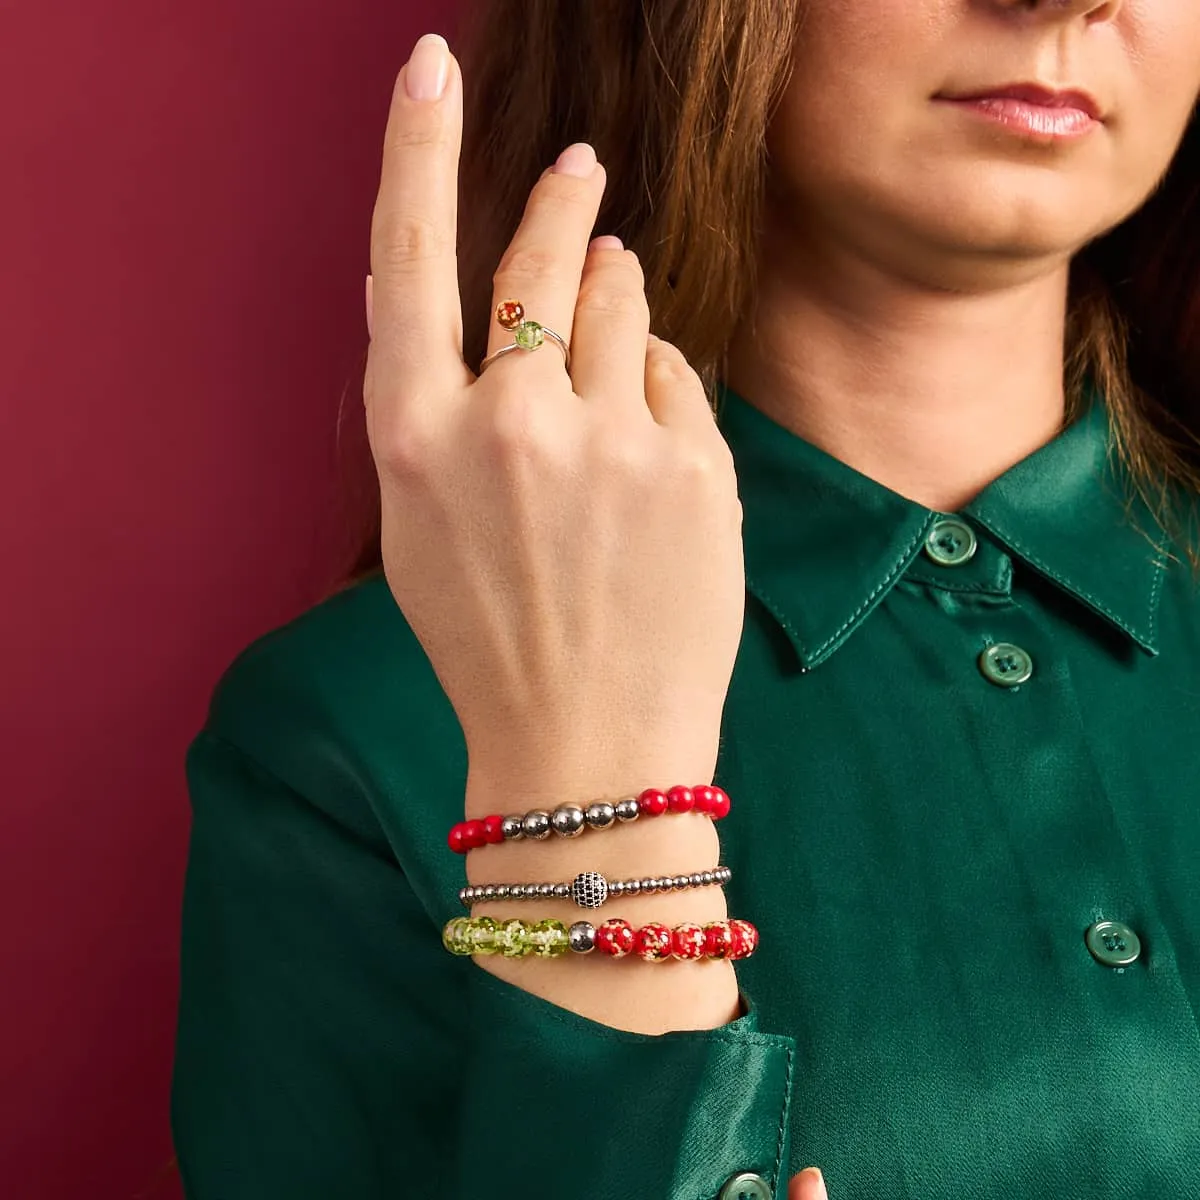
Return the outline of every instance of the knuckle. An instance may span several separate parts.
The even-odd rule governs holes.
[[[433,439],[422,423],[409,418],[395,422],[382,439],[377,454],[381,467],[394,479],[422,479],[431,469]]]
[[[620,282],[616,279],[594,276],[580,288],[577,307],[593,312],[611,316],[637,318],[648,318],[648,303],[644,293],[639,289]]]
[[[543,441],[540,405],[532,401],[526,391],[509,391],[499,395],[491,403],[491,420],[487,430],[493,448],[505,455],[527,456]]]
[[[372,238],[374,246],[373,259],[375,263],[393,271],[414,262],[442,256],[450,250],[450,237],[443,223],[418,214],[393,212],[385,210],[375,216]]]
[[[542,278],[555,273],[559,268],[558,258],[548,247],[536,243],[522,244],[509,245],[504,253],[493,276],[493,283],[498,283],[503,278]]]

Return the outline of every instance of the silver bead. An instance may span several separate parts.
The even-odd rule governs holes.
[[[715,881],[714,871],[708,870],[701,873],[701,880],[704,885],[712,885]]]
[[[640,814],[640,807],[636,797],[631,796],[619,800],[615,806],[616,814],[619,820],[626,822],[635,820]]]
[[[616,809],[612,803],[605,801],[597,801],[588,805],[585,811],[585,820],[590,827],[598,829],[608,828],[616,819]]]
[[[587,953],[593,950],[595,943],[595,927],[589,922],[582,921],[571,924],[568,931],[568,941],[570,950],[579,953]]]
[[[524,885],[520,884],[515,884],[513,885],[509,885],[508,892],[509,899],[521,899],[524,895]]]
[[[625,881],[612,881],[608,886],[608,891],[610,896],[622,894],[625,890]]]
[[[522,814],[506,815],[502,820],[501,829],[505,840],[518,840],[524,836],[523,819]]]
[[[635,879],[627,882],[625,893],[629,895],[639,895],[643,890],[643,881]]]
[[[495,885],[488,884],[484,888],[484,899],[492,899],[495,897],[496,891]]]
[[[554,893],[554,883],[543,883],[538,886],[538,893],[539,897],[551,897]]]
[[[694,887],[701,886],[702,882],[701,872],[695,872],[688,877],[690,885]]]
[[[553,894],[556,897],[565,898],[571,896],[571,888],[570,884],[564,883],[558,883],[554,885]]]
[[[508,898],[510,895],[510,889],[509,885],[500,884],[495,886],[495,898],[502,899]]]
[[[524,816],[522,824],[525,836],[539,841],[549,836],[550,830],[550,814],[544,810],[532,810]]]
[[[463,887],[459,892],[459,896],[460,902],[464,902],[467,900],[469,891],[470,889]]]
[[[644,891],[651,892],[655,892],[659,890],[661,885],[661,880],[657,877],[648,877],[642,881]]]
[[[574,837],[581,833],[585,826],[585,817],[584,810],[579,805],[563,805],[555,808],[551,815],[551,825],[556,833],[564,837]]]
[[[586,908],[599,908],[608,897],[608,886],[606,878],[601,873],[588,871],[579,873],[571,884],[571,894],[574,901],[578,906]]]

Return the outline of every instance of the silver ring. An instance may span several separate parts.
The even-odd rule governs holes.
[[[495,319],[504,328],[514,332],[514,341],[488,356],[481,362],[478,373],[482,374],[491,363],[504,355],[517,350],[534,351],[540,348],[547,337],[558,344],[564,356],[564,366],[569,372],[570,362],[570,352],[566,342],[557,332],[535,321],[526,320],[524,306],[518,300],[503,300],[496,306]]]

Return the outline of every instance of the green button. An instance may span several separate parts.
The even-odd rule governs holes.
[[[756,1173],[747,1172],[737,1174],[728,1180],[719,1193],[718,1200],[772,1200],[772,1190],[764,1179]]]
[[[954,518],[940,520],[932,527],[925,541],[924,550],[929,558],[942,566],[956,566],[968,562],[977,550],[977,538],[972,528],[964,521]]]
[[[1086,931],[1085,938],[1088,949],[1096,960],[1103,965],[1111,967],[1124,967],[1137,960],[1141,952],[1141,941],[1131,928],[1120,922],[1106,920],[1094,923]]]
[[[1030,655],[1019,646],[1008,643],[997,643],[988,647],[979,657],[979,666],[984,676],[997,685],[1008,687],[1017,686],[1030,678],[1033,672],[1033,664]]]

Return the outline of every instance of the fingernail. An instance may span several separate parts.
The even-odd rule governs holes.
[[[366,320],[369,338],[373,338],[373,276],[368,274],[366,278],[365,300],[366,308]]]
[[[624,250],[622,240],[614,235],[602,235],[592,239],[588,246],[589,250],[594,249],[609,249]]]
[[[449,75],[449,46],[441,35],[430,33],[422,36],[416,43],[405,71],[406,90],[413,100],[438,100],[445,90]]]
[[[818,1200],[828,1200],[828,1195],[823,1176],[819,1168],[813,1168],[817,1177],[817,1194]]]
[[[554,172],[584,178],[589,177],[593,172],[597,163],[597,159],[594,149],[587,143],[575,143],[565,149],[558,157],[554,166]]]

